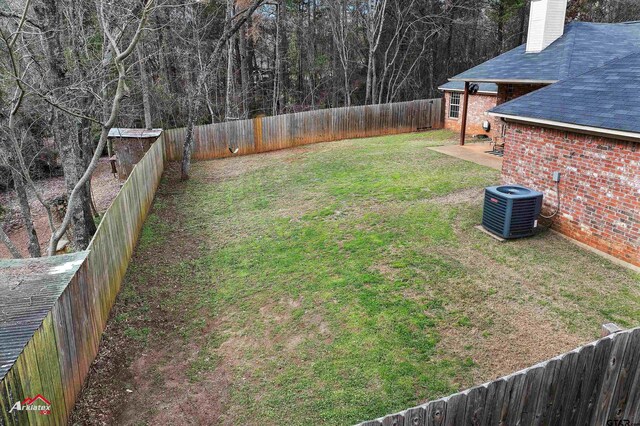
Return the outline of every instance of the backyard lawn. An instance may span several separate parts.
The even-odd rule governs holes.
[[[526,240],[501,243],[473,228],[481,221],[482,188],[499,182],[498,171],[432,152],[428,147],[452,142],[450,132],[435,132],[326,143],[271,153],[194,164],[191,181],[180,184],[176,165],[169,165],[104,337],[101,351],[72,421],[77,423],[154,424],[351,424],[400,410],[512,372],[599,337],[600,325],[610,321],[626,327],[640,324],[640,277],[576,246],[547,230]]]

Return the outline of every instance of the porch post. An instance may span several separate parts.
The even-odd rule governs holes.
[[[464,147],[466,134],[467,112],[468,106],[469,93],[470,81],[465,81],[464,97],[463,101],[462,114],[462,119],[460,135],[460,145]]]

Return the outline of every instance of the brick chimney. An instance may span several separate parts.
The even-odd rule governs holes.
[[[564,34],[564,29],[567,6],[567,0],[532,0],[531,5],[529,24],[526,51],[528,53],[537,53],[543,50]]]

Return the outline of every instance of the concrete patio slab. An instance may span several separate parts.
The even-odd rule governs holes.
[[[484,143],[476,143],[474,144],[468,144],[464,146],[456,145],[450,145],[428,148],[434,151],[478,164],[498,170],[502,170],[502,158],[485,152],[491,150],[491,145]]]

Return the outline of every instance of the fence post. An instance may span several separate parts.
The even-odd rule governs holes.
[[[253,126],[254,146],[255,152],[258,153],[262,152],[262,141],[263,137],[262,126],[262,118],[258,117],[253,119]]]
[[[313,143],[324,142],[363,137],[371,137],[405,133],[421,130],[442,128],[441,99],[429,99],[395,103],[326,109],[267,117],[198,126],[194,129],[195,146],[191,157],[199,160],[229,157],[229,146],[239,147],[241,154],[259,153]],[[179,160],[186,135],[185,129],[166,130],[167,155],[170,161]],[[252,129],[254,135],[248,135]]]

